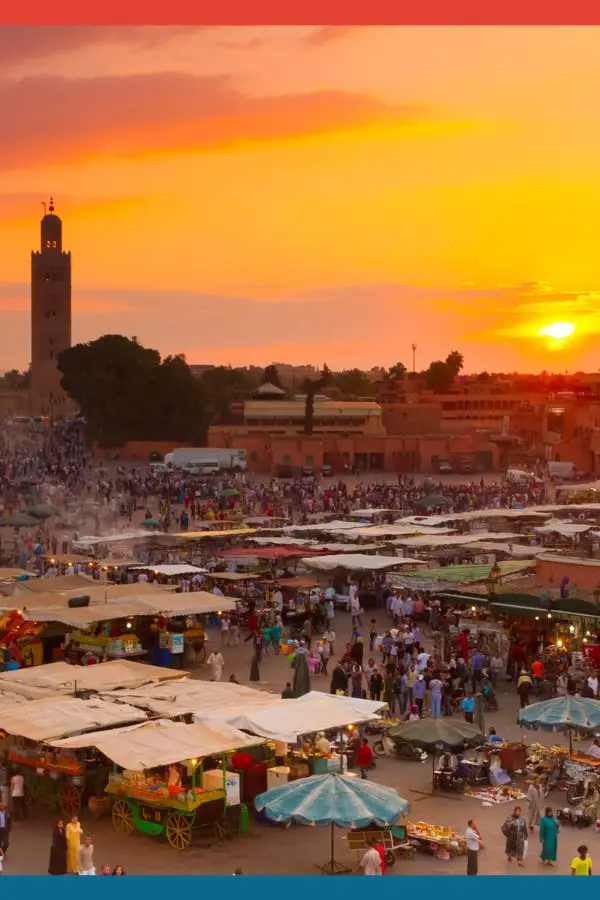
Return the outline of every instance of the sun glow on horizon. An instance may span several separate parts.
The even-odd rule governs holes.
[[[576,329],[576,327],[573,323],[565,322],[556,322],[544,326],[540,329],[539,334],[557,341],[562,341],[572,336]]]

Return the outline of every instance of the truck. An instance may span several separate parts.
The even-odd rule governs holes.
[[[192,465],[200,468],[203,460],[210,461],[211,465],[215,460],[222,470],[245,470],[247,465],[246,451],[237,449],[199,448],[178,448],[165,455],[164,461],[170,468],[183,468]]]
[[[549,461],[547,465],[548,473],[552,481],[561,480],[574,481],[577,474],[575,464],[570,462]]]

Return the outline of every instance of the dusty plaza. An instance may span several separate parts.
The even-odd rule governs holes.
[[[123,865],[127,874],[231,874],[238,867],[247,875],[308,875],[320,873],[315,865],[327,861],[329,853],[329,829],[312,828],[294,824],[289,828],[252,822],[248,834],[235,836],[221,843],[196,842],[187,850],[177,853],[165,841],[135,833],[127,838],[117,834],[109,817],[96,821],[82,813],[82,828],[93,836],[96,865]],[[537,834],[530,838],[524,869],[508,865],[504,853],[505,839],[500,829],[513,804],[485,807],[477,799],[459,795],[442,793],[431,796],[431,760],[422,763],[398,759],[380,758],[368,778],[395,788],[412,806],[408,819],[440,823],[464,835],[468,819],[475,819],[485,844],[479,858],[479,874],[538,875],[567,874],[577,847],[584,839],[594,861],[600,838],[591,828],[584,831],[564,826],[559,834],[557,866],[551,871],[540,864]],[[53,817],[41,807],[36,807],[25,822],[15,822],[5,864],[5,874],[46,874]],[[492,726],[507,739],[554,744],[567,742],[562,735],[539,732],[525,732],[516,725],[518,700],[513,683],[498,691],[499,711],[486,714],[486,727]],[[435,859],[430,853],[418,852],[412,860],[398,859],[394,866],[386,870],[386,876],[426,874],[431,875],[466,874],[466,856],[458,856],[448,860]],[[261,683],[252,686],[275,692],[280,691],[291,677],[290,665],[283,657],[268,655],[261,666]],[[252,653],[251,645],[242,642],[238,648],[224,649],[225,664],[223,680],[234,674],[241,683],[248,684]],[[335,828],[335,854],[338,861],[356,870],[357,854],[348,850],[345,830]],[[340,612],[335,621],[341,644],[350,638],[350,616]],[[311,683],[312,689],[329,691],[329,677],[314,676]],[[564,792],[555,791],[546,801],[555,808],[564,805]],[[192,677],[209,678],[208,668],[203,665]],[[215,629],[210,636],[216,641],[221,640]],[[386,618],[380,611],[378,617],[383,627]],[[523,777],[515,781],[527,789]],[[525,811],[528,803],[520,801]]]

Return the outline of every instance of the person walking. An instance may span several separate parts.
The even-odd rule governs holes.
[[[431,716],[433,718],[441,718],[441,709],[443,685],[436,671],[429,683],[430,696]]]
[[[81,876],[92,876],[96,874],[93,857],[94,853],[94,848],[91,836],[86,835],[79,849],[78,856],[78,874]]]
[[[466,834],[465,832],[467,853],[467,868],[466,875],[478,875],[478,857],[481,844],[481,836],[475,820],[469,820],[467,824]]]
[[[528,813],[528,824],[530,831],[533,831],[535,826],[539,825],[544,800],[542,788],[539,779],[535,779],[530,783],[527,794],[529,806]]]
[[[461,700],[460,704],[464,717],[465,721],[470,724],[473,724],[475,708],[475,700],[470,692]]]
[[[365,875],[373,876],[382,875],[382,871],[381,858],[379,853],[375,846],[375,839],[371,837],[367,841],[368,848],[361,860],[359,864]]]
[[[506,839],[505,852],[508,863],[512,863],[512,859],[516,858],[519,866],[523,867],[527,848],[527,839],[528,835],[527,824],[524,818],[521,814],[521,807],[515,807],[512,815],[507,819],[502,827],[502,832]]]
[[[544,816],[540,820],[540,833],[541,851],[540,856],[543,864],[550,866],[555,866],[557,857],[557,848],[559,825],[554,815],[551,807],[546,807]]]
[[[71,874],[76,874],[78,870],[78,859],[81,837],[81,825],[76,814],[66,826],[65,830],[67,845],[67,871]]]
[[[207,662],[211,669],[211,681],[216,682],[221,681],[224,664],[224,658],[222,654],[219,650],[212,650],[212,651],[208,658]]]
[[[63,819],[59,819],[56,824],[53,830],[49,861],[48,873],[54,876],[67,875],[67,841]]]
[[[25,786],[24,777],[18,768],[12,776],[10,782],[10,794],[12,811],[16,819],[21,820],[25,817]]]
[[[571,875],[577,875],[592,876],[592,861],[588,854],[588,849],[586,845],[582,845],[577,848],[578,856],[574,857],[571,863]]]
[[[360,746],[356,754],[356,761],[360,769],[361,779],[366,780],[367,778],[367,770],[373,765],[373,752],[368,743],[367,738],[363,738]]]
[[[10,838],[10,816],[7,808],[4,803],[0,802],[0,849],[4,853],[6,853],[8,849]]]
[[[529,705],[529,701],[533,687],[532,681],[526,670],[522,669],[517,684],[517,692],[519,696],[521,709],[525,708]]]

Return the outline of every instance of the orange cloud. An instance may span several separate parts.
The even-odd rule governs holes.
[[[240,93],[227,77],[199,77],[179,72],[123,77],[105,77],[73,80],[55,77],[33,77],[14,82],[0,82],[0,109],[3,122],[0,167],[5,169],[70,162],[92,155],[133,156],[176,150],[203,150],[230,147],[249,142],[267,142],[359,128],[378,123],[407,123],[420,116],[421,108],[414,106],[390,105],[369,95],[339,91],[326,91],[270,97],[258,97]]]
[[[0,29],[0,69],[7,69],[31,60],[43,60],[97,46],[106,46],[112,44],[127,44],[133,49],[151,49],[174,39],[181,35],[188,35],[195,30],[201,30],[202,26],[102,26],[5,26]]]

